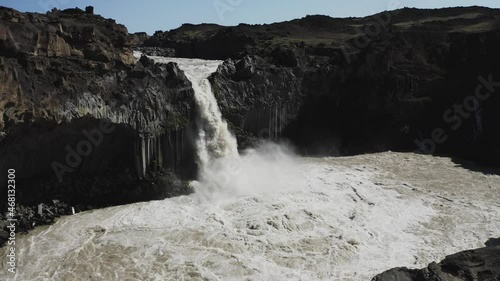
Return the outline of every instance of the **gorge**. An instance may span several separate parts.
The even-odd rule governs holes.
[[[380,275],[373,280],[496,280],[500,275],[498,245],[445,258],[452,253],[483,247],[485,242],[499,236],[500,152],[496,143],[500,142],[497,85],[499,80],[500,10],[477,7],[430,10],[404,9],[391,12],[391,20],[360,49],[358,29],[370,27],[376,18],[389,18],[383,13],[372,17],[337,19],[319,15],[271,25],[242,25],[231,27],[186,24],[175,30],[149,35],[128,33],[127,29],[113,20],[76,9],[36,14],[0,7],[0,172],[16,169],[18,231],[35,230],[18,238],[19,269],[13,280],[72,280],[80,278],[91,280],[178,280],[187,276],[195,280],[309,280],[367,280],[392,267],[427,268],[422,270],[395,269]],[[114,126],[73,168],[71,154],[106,120]],[[467,112],[454,112],[453,118],[461,118],[460,126],[452,126],[442,117],[457,104],[465,106],[480,86],[491,94]],[[434,138],[439,127],[447,137],[427,156],[417,144]],[[61,175],[53,171],[54,162],[72,168]],[[6,241],[6,216],[2,213],[2,241]],[[0,189],[6,195],[7,181],[1,180]],[[4,259],[0,268],[6,274]],[[441,264],[428,264],[445,259]]]

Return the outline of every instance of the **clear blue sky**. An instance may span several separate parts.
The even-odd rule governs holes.
[[[150,34],[157,30],[167,30],[179,27],[183,23],[215,23],[223,25],[236,25],[241,22],[250,24],[263,23],[269,23],[288,20],[314,14],[330,15],[334,17],[367,16],[375,13],[400,7],[434,8],[475,5],[500,8],[500,0],[478,0],[474,1],[460,0],[352,0],[348,1],[332,0],[174,0],[54,0],[0,0],[0,5],[14,8],[21,11],[38,12],[45,12],[55,6],[61,9],[79,6],[81,9],[88,5],[95,6],[95,12],[105,17],[114,19],[127,26],[130,32],[146,31]]]

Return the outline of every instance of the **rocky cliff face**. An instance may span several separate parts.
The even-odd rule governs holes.
[[[57,199],[75,204],[102,205],[115,204],[162,197],[188,192],[184,185],[173,186],[172,181],[176,179],[169,171],[177,171],[178,175],[190,177],[196,169],[192,136],[194,109],[192,85],[175,64],[159,65],[144,57],[137,61],[130,46],[133,42],[125,27],[110,20],[75,9],[49,12],[45,15],[25,13],[0,7],[0,169],[3,175],[9,169],[15,169],[17,177],[17,199],[19,204],[29,204]],[[6,182],[2,180],[0,187],[4,191]]]
[[[225,115],[235,127],[241,144],[263,136],[275,139],[281,136],[290,139],[307,154],[353,154],[389,150],[417,150],[439,154],[447,154],[498,165],[500,151],[495,144],[500,140],[500,132],[495,128],[500,116],[496,109],[500,104],[500,97],[496,94],[500,79],[498,68],[500,57],[497,51],[500,46],[500,11],[492,9],[473,7],[435,10],[404,9],[363,18],[335,19],[323,16],[311,16],[298,20],[268,25],[225,27],[210,25],[186,25],[170,32],[159,32],[144,42],[144,46],[167,48],[179,56],[224,59],[230,58],[211,79]],[[480,86],[481,99],[474,99]]]

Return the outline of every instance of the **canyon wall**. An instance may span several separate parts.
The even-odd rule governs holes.
[[[125,27],[111,20],[75,9],[60,11],[55,10],[44,15],[19,12],[11,9],[0,8],[0,151],[1,191],[7,187],[5,177],[8,169],[16,169],[18,192],[16,198],[19,204],[29,204],[57,199],[73,204],[106,205],[154,199],[190,192],[186,184],[179,184],[177,178],[192,178],[196,172],[193,138],[195,108],[191,84],[176,64],[157,64],[143,56],[139,61],[134,57],[130,37]]]
[[[500,121],[498,92],[499,84],[500,10],[471,7],[432,10],[404,9],[378,14],[371,17],[336,19],[325,16],[308,16],[302,19],[267,25],[242,25],[231,27],[212,25],[184,25],[178,29],[166,32],[158,32],[143,42],[142,48],[163,49],[180,56],[228,60],[211,79],[225,116],[235,128],[241,144],[252,143],[260,137],[292,140],[304,154],[343,155],[392,150],[444,154],[495,165],[500,164],[500,151],[496,143],[500,142],[500,132],[495,125]]]

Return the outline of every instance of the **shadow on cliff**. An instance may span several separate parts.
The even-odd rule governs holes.
[[[109,123],[111,131],[100,131],[103,121],[90,118],[78,118],[71,122],[58,125],[51,122],[39,122],[35,124],[17,124],[0,144],[0,170],[16,169],[16,202],[28,205],[55,200],[60,200],[69,204],[82,204],[100,207],[149,200],[161,199],[190,193],[189,187],[181,180],[195,177],[196,172],[195,151],[188,138],[182,144],[181,131],[172,131],[156,138],[143,139],[128,125]],[[0,183],[0,190],[7,188]]]

